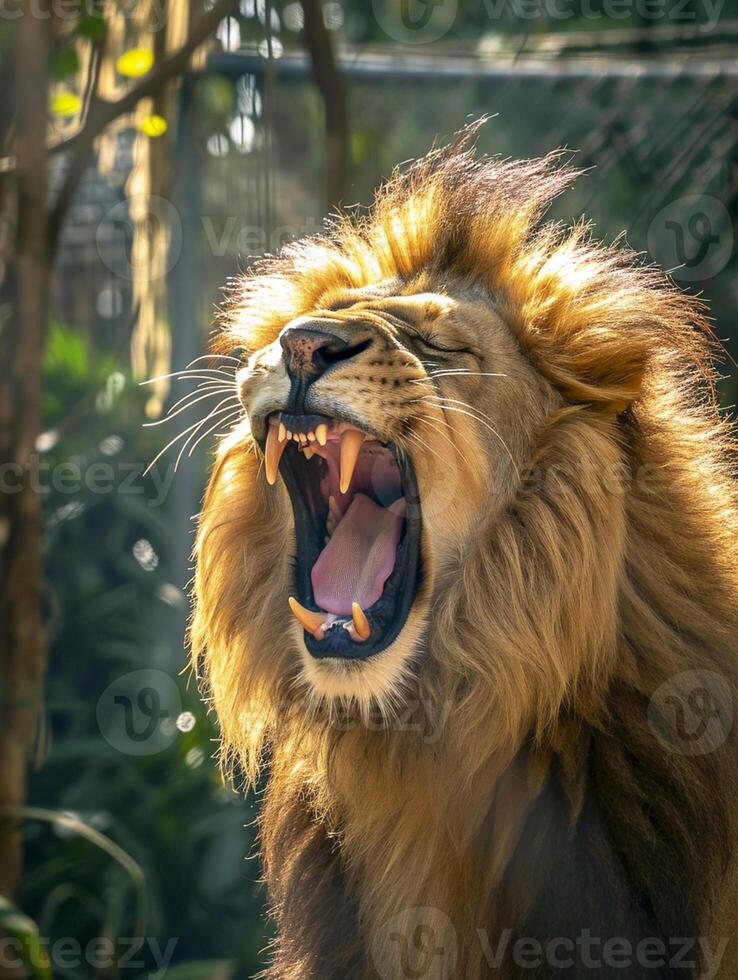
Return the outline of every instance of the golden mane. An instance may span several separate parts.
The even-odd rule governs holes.
[[[731,426],[716,409],[710,335],[701,304],[621,247],[596,244],[584,223],[570,228],[542,221],[545,210],[576,176],[555,153],[542,160],[511,162],[474,158],[472,126],[453,144],[394,174],[368,214],[338,218],[324,237],[296,243],[258,265],[233,288],[216,349],[260,349],[296,316],[327,306],[340,292],[396,279],[398,296],[442,291],[450,278],[480,292],[505,322],[526,358],[562,400],[543,428],[505,512],[485,521],[463,557],[455,583],[434,599],[430,627],[416,638],[424,654],[403,679],[395,703],[354,705],[340,705],[347,725],[336,725],[336,707],[301,702],[300,674],[284,619],[290,556],[272,530],[280,507],[259,478],[260,454],[245,423],[222,443],[200,518],[191,638],[194,664],[214,702],[222,730],[224,764],[237,763],[254,782],[267,749],[270,777],[262,834],[266,872],[282,936],[272,976],[373,976],[365,953],[381,925],[401,910],[430,906],[449,916],[459,940],[460,977],[486,976],[474,935],[481,928],[534,936],[549,928],[543,909],[579,909],[573,897],[558,895],[543,875],[567,877],[566,860],[589,882],[585,855],[596,850],[595,873],[618,881],[616,894],[632,894],[658,936],[704,928],[734,836],[726,774],[736,761],[734,737],[701,757],[665,751],[653,733],[654,691],[683,671],[710,671],[735,691],[738,573],[735,460]],[[387,722],[410,704],[432,706],[436,717],[453,718],[434,743],[422,725],[399,731]],[[342,940],[323,919],[340,899],[357,934]],[[565,828],[577,825],[582,840],[572,843]]]

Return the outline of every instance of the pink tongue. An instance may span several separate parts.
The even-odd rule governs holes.
[[[381,507],[364,494],[357,493],[313,567],[311,575],[315,601],[319,608],[337,615],[350,615],[353,600],[366,610],[381,596],[385,582],[392,572],[405,511],[404,497],[396,501],[389,508]]]

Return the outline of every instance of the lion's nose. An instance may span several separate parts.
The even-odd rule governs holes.
[[[303,326],[288,326],[280,334],[280,341],[288,373],[309,383],[315,380],[335,363],[349,359],[368,347],[371,341],[367,340],[359,344],[351,345],[341,338],[328,332]]]

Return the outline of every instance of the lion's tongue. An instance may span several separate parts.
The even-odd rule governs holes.
[[[363,494],[357,493],[313,567],[311,574],[315,602],[319,608],[337,615],[351,615],[352,602],[357,601],[363,609],[368,609],[381,595],[386,581],[392,572],[405,511],[405,500],[401,498],[385,509]]]

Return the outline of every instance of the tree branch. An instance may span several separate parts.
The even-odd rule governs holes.
[[[79,131],[49,148],[50,153],[70,151],[73,155],[50,218],[50,246],[53,255],[64,218],[80,180],[92,159],[95,141],[109,125],[119,117],[132,111],[140,100],[153,96],[170,80],[184,73],[191,56],[217,27],[221,20],[237,7],[237,0],[215,0],[213,7],[201,16],[191,29],[188,38],[178,50],[154,66],[152,71],[117,100],[101,100],[93,93],[85,122]]]

